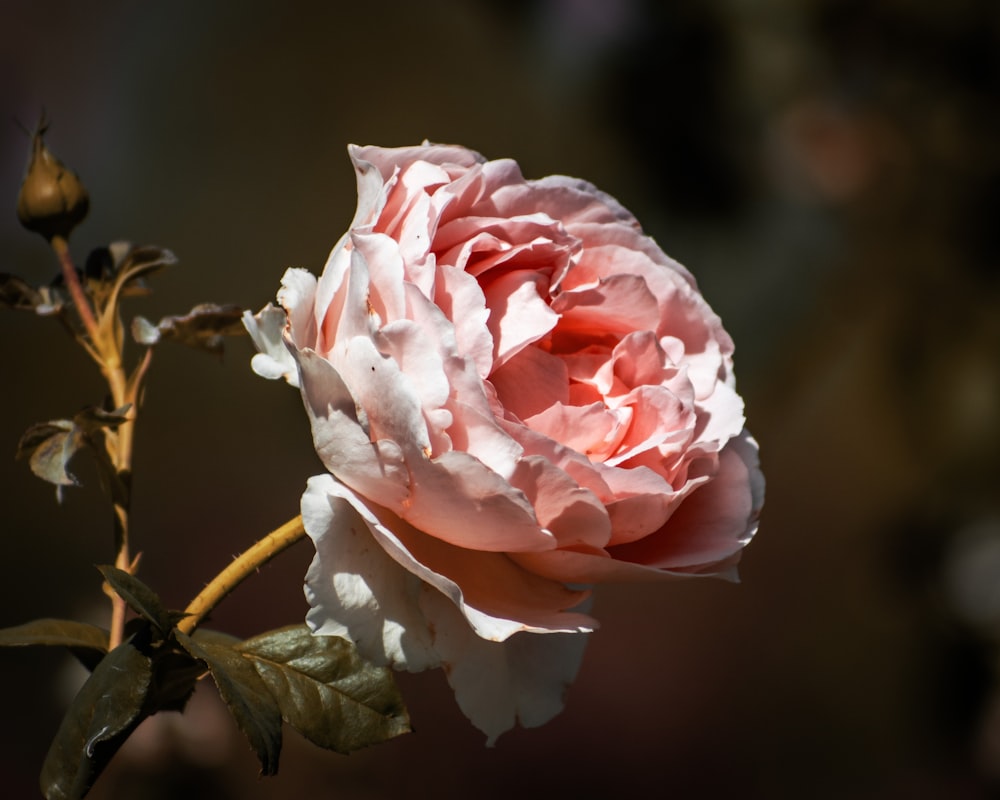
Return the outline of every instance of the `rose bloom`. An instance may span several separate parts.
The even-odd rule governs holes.
[[[581,180],[558,176],[526,181],[513,160],[490,161],[463,147],[427,145],[407,148],[350,147],[358,181],[359,206],[349,230],[336,244],[319,279],[303,269],[288,269],[277,297],[283,310],[270,306],[246,322],[260,352],[252,362],[256,372],[300,387],[317,451],[329,473],[310,479],[302,501],[303,521],[317,551],[306,578],[308,623],[317,634],[347,637],[369,661],[412,671],[443,666],[461,709],[492,740],[515,724],[538,726],[559,712],[596,621],[586,613],[589,586],[599,582],[660,580],[688,574],[735,578],[735,565],[755,530],[764,495],[756,444],[744,429],[743,402],[734,389],[731,340],[685,268],[669,258],[617,201]]]

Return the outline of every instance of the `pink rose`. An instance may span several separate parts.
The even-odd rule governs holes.
[[[303,521],[318,551],[306,579],[310,624],[317,633],[349,637],[371,661],[413,671],[443,666],[464,713],[493,740],[516,723],[538,726],[558,713],[581,659],[585,635],[598,625],[584,610],[590,584],[710,574],[733,578],[740,553],[755,532],[764,494],[756,444],[744,429],[743,402],[734,389],[731,340],[686,269],[666,256],[617,201],[583,181],[557,176],[526,182],[513,160],[489,161],[462,147],[427,145],[407,148],[350,147],[358,177],[359,207],[349,230],[334,248],[319,279],[302,269],[287,270],[277,297],[285,313],[270,306],[247,323],[260,351],[253,368],[266,377],[283,377],[301,388],[317,451],[329,473],[311,479],[302,500]]]

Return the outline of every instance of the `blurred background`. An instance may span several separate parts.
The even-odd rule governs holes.
[[[400,677],[417,733],[345,758],[319,750],[288,729],[279,777],[259,779],[254,758],[209,686],[198,690],[187,715],[158,715],[135,735],[91,793],[94,798],[507,797],[519,795],[703,798],[975,798],[997,796],[1000,784],[1000,21],[995,2],[652,0],[386,0],[361,5],[311,2],[41,2],[5,2],[0,50],[0,269],[42,284],[58,270],[42,239],[19,229],[14,208],[30,141],[14,120],[31,129],[44,106],[51,121],[48,145],[90,188],[92,213],[72,238],[75,257],[118,238],[170,247],[182,263],[154,278],[155,293],[126,309],[154,320],[209,300],[256,309],[272,299],[285,266],[319,268],[352,216],[356,193],[346,143],[401,145],[431,139],[518,160],[528,178],[558,172],[587,178],[623,201],[666,251],[690,267],[737,343],[737,374],[769,484],[760,534],[744,555],[739,586],[713,581],[601,588],[595,611],[602,621],[562,715],[541,729],[509,732],[492,750],[460,714],[441,673]],[[297,393],[249,372],[250,341],[237,338],[220,359],[166,343],[156,353],[137,434],[133,523],[143,578],[180,608],[237,552],[296,512],[304,480],[319,469]],[[67,416],[104,396],[98,373],[53,321],[10,310],[0,312],[0,506],[0,627],[43,615],[105,621],[96,564],[111,561],[110,518],[93,469],[81,458],[82,489],[69,490],[63,503],[13,455],[21,433],[34,422]],[[0,652],[3,692],[0,767],[5,797],[34,797],[39,766],[80,673],[68,656],[36,649]],[[303,618],[301,579],[312,549],[303,542],[220,606],[212,625],[246,636]]]

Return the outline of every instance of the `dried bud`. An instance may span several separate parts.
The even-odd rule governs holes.
[[[43,138],[47,126],[42,121],[33,135],[31,159],[19,194],[17,208],[18,217],[23,226],[51,240],[55,236],[66,238],[76,225],[84,219],[89,208],[89,196],[80,179],[52,154],[45,145]]]

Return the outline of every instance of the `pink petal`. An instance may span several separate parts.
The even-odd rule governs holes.
[[[318,280],[314,304],[314,320],[316,328],[316,341],[311,344],[305,341],[299,343],[300,348],[309,347],[325,355],[333,345],[342,314],[347,292],[341,290],[348,277],[351,261],[351,249],[349,235],[345,236],[330,253],[323,271]]]
[[[576,352],[562,353],[559,357],[563,362],[569,378],[574,384],[581,384],[592,388],[594,392],[602,398],[612,393],[614,385],[614,377],[612,357],[612,349],[604,346],[590,345]]]
[[[451,451],[433,459],[408,458],[407,463],[411,477],[411,493],[397,513],[416,527],[446,542],[468,549],[497,552],[524,552],[551,549],[556,545],[553,537],[542,530],[526,497],[495,472],[467,453]]]
[[[602,475],[609,484],[616,489],[615,498],[606,505],[612,524],[612,535],[610,545],[624,544],[644,538],[663,527],[673,512],[690,492],[708,478],[688,481],[683,487],[675,490],[656,472],[646,467],[639,466],[625,469],[603,471]]]
[[[615,378],[627,389],[648,385],[659,386],[674,378],[679,370],[668,360],[667,355],[654,333],[648,330],[640,330],[627,334],[614,348],[611,361]]]
[[[585,406],[575,406],[556,403],[538,414],[523,420],[527,426],[543,435],[596,461],[603,461],[617,449],[628,430],[633,414],[631,408],[608,409],[602,401]]]
[[[758,466],[756,443],[745,435],[732,441],[720,454],[718,473],[690,494],[673,513],[666,525],[654,534],[638,541],[612,548],[611,553],[617,558],[666,570],[703,574],[740,551],[754,534],[763,498],[763,479]]]
[[[599,224],[585,220],[572,220],[567,223],[567,230],[582,240],[586,251],[597,253],[602,246],[613,249],[618,255],[600,259],[601,268],[600,275],[613,274],[619,270],[615,269],[618,263],[622,265],[621,272],[633,272],[649,277],[659,274],[674,279],[679,279],[697,292],[697,286],[694,277],[683,265],[666,255],[653,238],[644,234],[637,225],[614,222]],[[599,266],[597,262],[591,262],[591,267]],[[610,268],[611,272],[602,271]]]
[[[558,550],[545,553],[517,554],[511,557],[516,563],[540,576],[553,580],[584,584],[626,582],[652,582],[676,579],[678,574],[653,567],[618,560],[605,550],[597,552],[587,551]]]
[[[430,413],[441,408],[449,400],[450,388],[444,367],[444,362],[436,341],[433,329],[429,331],[415,322],[407,319],[398,319],[382,327],[376,335],[375,340],[378,352],[392,360],[403,375],[414,393],[426,417]]]
[[[732,387],[722,383],[717,383],[713,392],[699,403],[698,413],[699,419],[699,427],[696,434],[699,442],[719,442],[719,446],[741,433],[745,424],[743,400]]]
[[[380,503],[398,507],[409,494],[409,477],[400,448],[393,441],[372,442],[365,419],[339,373],[328,361],[309,350],[293,351],[299,365],[304,403],[311,422],[315,447],[324,465],[362,494],[379,498]]]
[[[662,447],[677,443],[679,450],[690,441],[695,423],[695,412],[691,405],[684,403],[664,386],[638,386],[626,396],[615,401],[614,406],[617,413],[627,409],[631,411],[630,424],[613,452],[603,459],[608,465],[615,466],[655,447]]]
[[[358,337],[337,343],[337,368],[307,351],[299,353],[303,391],[313,424],[314,441],[322,461],[332,473],[358,492],[391,509],[417,527],[444,541],[477,550],[518,552],[553,548],[554,540],[539,527],[528,499],[482,462],[467,453],[451,451],[431,459],[428,432],[416,388],[393,360],[382,356],[368,339]],[[353,395],[347,387],[357,387]]]
[[[541,296],[547,292],[546,279],[537,273],[518,270],[506,273],[489,282],[485,289],[486,304],[491,311],[487,324],[494,340],[494,367],[499,367],[529,344],[539,340],[555,327],[560,317]]]
[[[625,224],[638,229],[638,223],[632,214],[613,198],[586,181],[564,176],[550,176],[521,184],[513,182],[496,190],[490,197],[499,216],[510,216],[538,211],[545,213],[571,227],[572,223]]]
[[[398,243],[384,234],[354,234],[351,241],[359,256],[363,257],[367,272],[368,289],[366,299],[369,313],[376,313],[382,324],[405,317],[406,309],[404,290],[404,264]],[[352,265],[352,280],[361,279],[361,273],[356,279]]]
[[[346,292],[343,285],[338,293],[339,306],[337,310],[340,316],[335,321],[329,314],[323,323],[323,329],[327,337],[326,344],[329,352],[333,352],[340,344],[356,337],[370,338],[376,329],[378,321],[370,301],[370,273],[367,259],[363,250],[359,250],[355,238],[359,234],[352,234],[349,266],[346,276]]]
[[[519,165],[511,159],[499,159],[482,163],[460,173],[454,172],[454,180],[435,194],[435,204],[441,208],[441,222],[446,223],[463,216],[499,216],[493,213],[494,207],[492,200],[493,194],[507,184],[523,182]]]
[[[623,274],[603,278],[597,286],[564,291],[553,300],[552,309],[562,316],[554,338],[554,349],[563,352],[571,352],[580,349],[580,345],[563,344],[558,337],[576,333],[579,339],[600,342],[612,337],[623,337],[637,328],[654,330],[659,323],[659,310],[655,296],[650,291],[642,276]]]
[[[377,216],[370,218],[374,231],[388,234],[401,241],[408,238],[405,232],[408,225],[413,232],[426,231],[433,216],[429,195],[436,189],[449,181],[448,171],[427,161],[416,161],[397,168],[386,181],[386,203]],[[423,243],[423,253],[427,252],[429,245],[429,239]]]
[[[442,264],[438,269],[438,280],[435,288],[434,303],[446,320],[451,321],[454,331],[456,351],[466,357],[472,359],[481,378],[486,378],[492,369],[494,343],[487,324],[490,313],[482,290],[475,278],[464,271]]]
[[[694,485],[698,490],[688,489],[678,494],[683,498],[660,529],[629,544],[610,546],[603,551],[581,548],[513,555],[513,560],[542,577],[569,582],[590,583],[660,580],[686,575],[711,575],[736,580],[735,568],[743,549],[755,533],[764,496],[764,481],[758,465],[757,444],[745,433],[731,441],[721,455],[719,471],[712,480],[699,479]]]
[[[506,480],[512,475],[522,454],[522,447],[507,434],[499,424],[482,385],[469,362],[451,359],[446,366],[454,395],[448,399],[447,409],[452,413],[453,423],[448,432],[452,441],[453,449],[468,453]]]
[[[522,420],[540,413],[556,403],[570,403],[567,369],[563,360],[535,347],[526,347],[491,374],[490,379],[506,412]]]
[[[528,456],[519,461],[517,470],[511,480],[514,485],[523,491],[530,500],[541,525],[556,537],[559,547],[603,547],[610,540],[611,526],[607,511],[602,502],[590,491],[580,486],[565,472],[547,460],[538,456]]]
[[[379,352],[373,341],[365,335],[341,338],[330,356],[330,362],[339,374],[366,422],[367,430],[372,441],[386,439],[397,443],[407,456],[413,452],[426,453],[430,450],[426,423],[424,419],[417,382],[422,380],[420,374],[405,374],[397,362]],[[433,393],[433,386],[428,386],[427,391]],[[427,381],[431,382],[434,376],[428,376]]]
[[[456,166],[470,168],[485,161],[481,155],[461,146],[428,144],[423,145],[393,148],[351,145],[348,149],[354,162],[367,162],[376,166],[384,179],[388,179],[399,166],[418,161],[423,161],[447,167]]]
[[[520,423],[506,418],[502,423],[503,428],[523,449],[524,457],[539,456],[567,474],[579,486],[589,491],[602,502],[606,503],[614,499],[614,493],[602,477],[606,473],[613,471],[598,463],[592,463],[587,457]]]
[[[374,149],[348,145],[348,153],[356,171],[358,202],[356,212],[349,229],[354,229],[369,222],[379,214],[384,206],[386,195],[384,188],[385,182],[393,173],[392,169],[384,176],[377,164],[368,159],[374,154]]]

